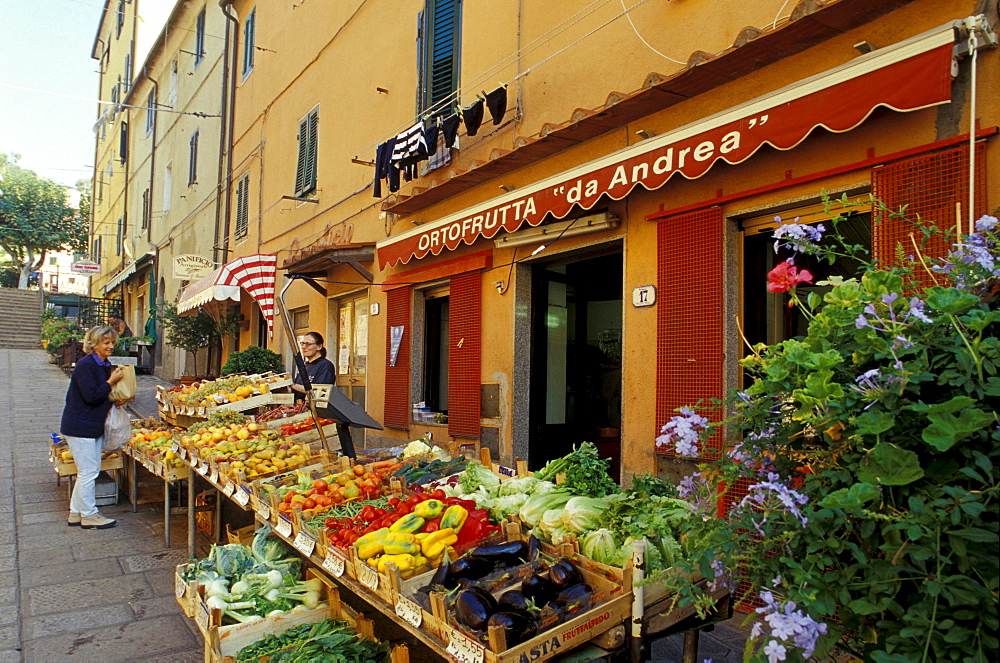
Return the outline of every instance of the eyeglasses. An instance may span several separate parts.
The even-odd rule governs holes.
[[[303,347],[312,346],[318,345],[318,343],[310,342],[299,342],[298,344]]]

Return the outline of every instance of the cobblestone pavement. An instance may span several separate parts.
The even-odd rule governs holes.
[[[173,567],[186,559],[185,518],[172,518],[172,548],[163,548],[162,503],[142,505],[135,514],[123,494],[117,506],[102,507],[102,512],[119,520],[116,528],[99,531],[65,527],[69,493],[66,480],[59,486],[48,459],[48,439],[58,429],[68,381],[59,369],[47,363],[44,351],[0,349],[0,406],[0,604],[0,661],[203,661],[202,641],[192,620],[185,618],[173,595]],[[745,635],[738,627],[742,614],[716,626],[712,632],[702,632],[697,661],[712,659],[713,663],[740,662]],[[140,376],[134,410],[141,416],[156,415],[155,385],[170,385],[154,376]],[[653,642],[651,652],[654,662],[681,661],[683,634]],[[428,660],[429,651],[411,648],[416,660]]]
[[[0,463],[0,594],[0,661],[202,661],[202,644],[193,621],[185,618],[174,598],[172,567],[186,558],[185,519],[175,516],[172,529],[174,548],[164,549],[161,504],[144,505],[135,515],[123,496],[118,506],[102,507],[102,513],[119,520],[117,527],[107,530],[84,530],[65,526],[69,494],[65,479],[59,486],[48,459],[49,434],[58,431],[68,380],[60,370],[47,363],[43,350],[0,350]]]

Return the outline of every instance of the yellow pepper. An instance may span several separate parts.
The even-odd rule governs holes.
[[[384,555],[379,559],[378,566],[378,572],[385,572],[387,564],[391,563],[395,564],[400,571],[407,571],[414,567],[415,558],[411,554],[398,554],[396,555]]]
[[[428,558],[435,558],[441,555],[448,546],[454,544],[458,539],[454,529],[450,528],[445,528],[432,533],[421,542],[421,550],[424,556]]]
[[[398,532],[415,533],[420,531],[424,525],[425,520],[413,512],[404,516],[391,525],[389,529],[393,532]]]
[[[413,512],[425,520],[430,520],[440,515],[444,509],[444,504],[439,500],[431,499],[420,503],[414,507]]]
[[[414,554],[419,553],[421,549],[420,542],[414,534],[403,532],[390,532],[383,541],[384,552],[389,555],[406,554]]]
[[[359,538],[354,544],[360,559],[367,559],[383,553],[385,539],[390,533],[389,528],[383,528],[365,535]]]
[[[468,510],[460,505],[452,505],[445,510],[441,518],[441,529],[451,528],[456,532],[460,531],[468,516]]]

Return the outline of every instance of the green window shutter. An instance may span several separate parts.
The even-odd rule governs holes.
[[[318,109],[315,109],[300,121],[298,135],[298,153],[295,184],[295,196],[301,196],[316,190],[316,175],[318,143]]]
[[[256,11],[254,8],[247,17],[244,23],[244,36],[243,63],[242,73],[244,77],[253,69],[254,64],[255,42],[255,17]]]
[[[317,178],[318,126],[318,110],[314,110],[309,116],[308,129],[309,133],[308,138],[307,169],[307,192],[315,191]]]
[[[238,180],[236,195],[236,219],[235,236],[238,240],[244,237],[248,234],[249,185],[249,174],[245,174]]]
[[[301,196],[306,188],[306,166],[308,147],[308,117],[299,122],[298,137],[298,151],[295,181],[295,196]]]
[[[418,37],[423,43],[423,58],[419,64],[424,96],[422,110],[433,109],[436,114],[451,109],[457,100],[451,98],[457,89],[459,70],[460,26],[461,0],[428,0],[425,10],[426,22],[423,34]]]
[[[120,163],[125,164],[127,160],[128,150],[128,123],[122,121],[120,132],[119,157]]]

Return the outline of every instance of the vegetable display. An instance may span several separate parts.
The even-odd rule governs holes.
[[[279,634],[268,636],[240,650],[236,657],[237,662],[267,660],[274,662],[312,661],[321,660],[336,663],[352,663],[359,662],[382,663],[390,660],[388,645],[361,638],[345,621],[328,619],[314,624],[305,624],[291,628]]]
[[[596,446],[589,442],[584,442],[563,458],[553,460],[535,474],[536,479],[554,481],[558,474],[565,473],[565,479],[560,485],[572,494],[593,497],[602,497],[620,492],[619,486],[608,474],[609,460],[600,458]]]

